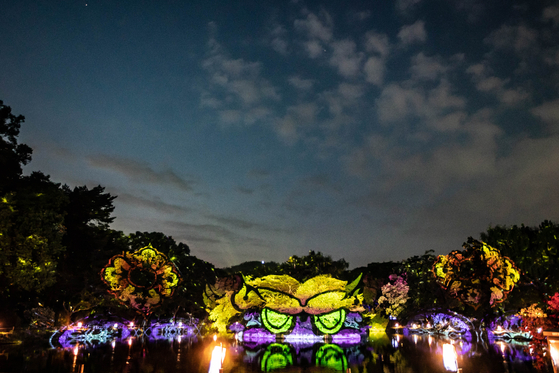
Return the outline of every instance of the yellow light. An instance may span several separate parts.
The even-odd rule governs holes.
[[[132,344],[132,338],[129,338],[128,341],[128,345],[131,346]]]
[[[504,356],[506,350],[506,346],[504,342],[500,341],[502,342],[498,342],[499,346],[501,350],[501,352]]]
[[[116,342],[114,339],[111,343],[112,348],[115,348],[116,344]]]
[[[73,354],[76,356],[78,353],[79,349],[79,345],[76,345],[73,350]]]
[[[226,348],[225,348],[221,346],[215,346],[212,352],[208,373],[219,373],[221,369],[225,356],[226,352]]]
[[[446,370],[457,372],[458,370],[457,353],[454,345],[447,343],[443,345],[443,363]]]
[[[78,328],[82,328],[83,323],[82,322],[78,322],[77,325]]]
[[[217,336],[215,333],[213,337],[214,342],[218,341],[217,340]]]
[[[550,354],[554,369],[555,372],[557,372],[559,365],[559,341],[554,339],[550,339],[548,336],[548,343],[550,351]]]

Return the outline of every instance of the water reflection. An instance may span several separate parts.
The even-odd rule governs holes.
[[[458,358],[455,346],[454,345],[449,343],[445,343],[443,346],[443,363],[446,370],[456,372],[458,371]]]
[[[305,371],[330,372],[379,373],[417,373],[430,372],[439,373],[463,371],[470,372],[552,373],[550,361],[559,357],[555,345],[549,347],[546,364],[536,367],[528,345],[516,344],[501,340],[494,343],[457,340],[430,335],[380,334],[362,343],[351,343],[347,340],[342,343],[329,342],[311,343],[307,341],[288,341],[242,343],[233,340],[207,338],[203,340],[185,335],[178,335],[170,339],[136,337],[123,339],[112,339],[103,344],[77,344],[68,348],[59,348],[47,350],[26,346],[0,346],[0,372],[58,372],[62,373],[79,372],[127,373],[146,372],[173,373],[177,372],[200,373],[238,373],[261,372],[288,373]]]

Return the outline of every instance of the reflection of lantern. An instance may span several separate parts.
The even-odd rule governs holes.
[[[448,343],[443,345],[443,362],[445,369],[449,371],[458,372],[457,352],[454,345]]]
[[[555,373],[559,373],[559,330],[550,330],[542,332],[547,338],[553,369]]]
[[[210,361],[210,365],[208,373],[219,373],[221,369],[225,356],[226,352],[226,348],[225,348],[221,346],[215,346],[212,352],[211,360]]]

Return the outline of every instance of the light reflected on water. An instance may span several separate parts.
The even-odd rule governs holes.
[[[166,338],[154,340],[139,337],[108,340],[106,344],[88,345],[80,344],[65,348],[58,348],[35,352],[24,346],[1,346],[0,352],[5,349],[5,354],[0,354],[0,372],[55,372],[59,373],[92,372],[116,373],[151,372],[178,373],[258,373],[262,372],[279,373],[346,373],[349,369],[356,373],[436,373],[459,372],[516,373],[552,373],[551,359],[559,363],[559,345],[550,343],[543,365],[536,365],[529,344],[509,343],[505,341],[478,343],[466,340],[453,340],[428,335],[380,334],[362,343],[304,343],[272,342],[266,341],[245,343],[219,338],[214,342],[212,336],[202,340],[184,335],[177,335],[171,340]]]
[[[215,346],[212,352],[211,357],[208,373],[220,373],[224,359],[225,359],[226,352],[226,348],[221,346]]]
[[[443,364],[446,370],[449,371],[457,372],[458,370],[458,357],[455,346],[454,345],[449,343],[445,343],[443,346],[443,353],[442,351],[443,359]]]

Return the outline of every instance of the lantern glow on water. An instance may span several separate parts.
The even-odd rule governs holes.
[[[443,363],[446,370],[455,372],[458,371],[457,353],[456,350],[455,346],[452,344],[447,343],[443,345]]]
[[[226,348],[221,346],[215,346],[213,350],[211,355],[210,366],[208,372],[209,373],[219,373],[226,354]]]

